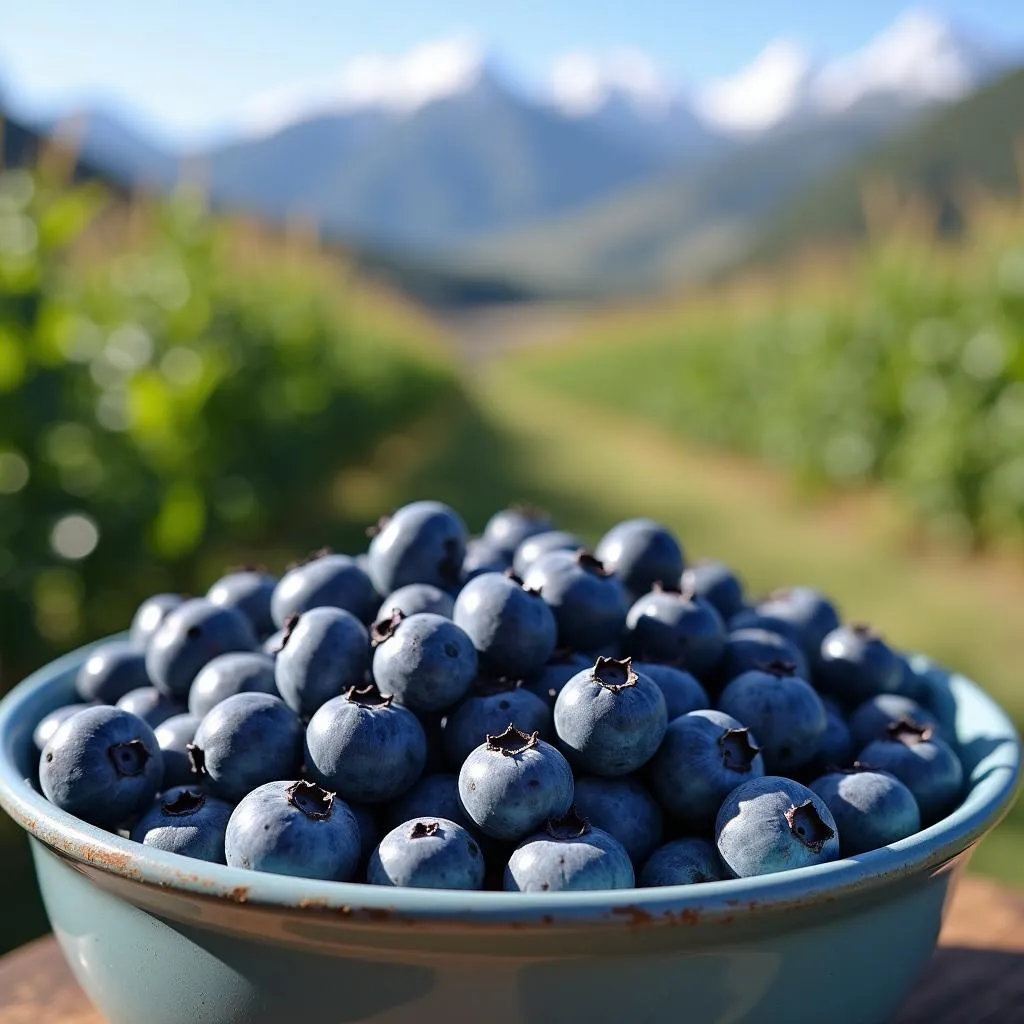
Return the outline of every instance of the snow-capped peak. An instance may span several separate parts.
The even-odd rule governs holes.
[[[408,113],[439,99],[470,90],[486,75],[485,51],[473,36],[459,35],[423,44],[397,55],[374,53],[355,56],[336,73],[295,84],[257,96],[249,103],[244,119],[249,134],[267,134],[289,123],[316,115],[374,109],[396,113]]]
[[[634,48],[621,48],[604,55],[581,51],[570,52],[557,59],[550,73],[550,92],[554,106],[567,116],[578,117],[591,115],[612,104],[624,103],[642,117],[657,117],[666,113],[677,100],[678,90],[669,78],[648,55]]]
[[[951,100],[963,95],[977,85],[983,71],[991,67],[991,57],[959,36],[950,25],[931,13],[920,10],[910,10],[860,50],[836,60],[824,68],[815,84],[815,97],[821,108],[833,110],[845,108],[870,95],[882,92],[893,92],[908,100],[920,102]]]
[[[697,112],[712,124],[727,131],[750,132],[766,129],[797,112],[806,102],[808,87],[814,76],[815,69],[810,57],[800,44],[790,39],[779,39],[768,44],[749,65],[733,75],[711,81],[697,91],[694,100]]]

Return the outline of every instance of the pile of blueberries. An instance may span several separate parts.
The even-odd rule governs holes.
[[[902,839],[948,814],[962,797],[964,772],[937,708],[937,667],[909,661],[866,626],[842,624],[834,604],[816,590],[799,586],[749,601],[735,572],[717,561],[686,566],[677,538],[652,519],[633,519],[614,526],[591,552],[538,511],[519,507],[499,511],[473,540],[457,513],[440,502],[419,500],[375,526],[367,553],[353,557],[322,550],[278,579],[258,568],[231,571],[202,598],[157,594],[137,609],[128,639],[96,646],[75,679],[79,703],[53,711],[36,728],[40,790],[62,810],[148,846],[208,861],[287,875],[394,886],[552,891],[670,885],[771,873],[864,853]]]

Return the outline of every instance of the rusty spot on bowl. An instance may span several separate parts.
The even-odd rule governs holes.
[[[365,908],[363,912],[370,920],[377,921],[389,921],[394,915],[394,911],[389,908]]]
[[[248,903],[249,895],[249,886],[238,886],[226,893],[227,898],[240,904]]]
[[[298,909],[309,910],[326,910],[328,906],[327,901],[323,899],[311,898],[304,898],[298,902]]]
[[[613,908],[612,913],[616,915],[627,917],[631,926],[636,927],[650,926],[654,921],[653,915],[649,912],[635,905],[629,905],[619,908]]]

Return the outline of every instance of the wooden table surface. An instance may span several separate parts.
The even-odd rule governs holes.
[[[1011,891],[983,879],[967,878],[961,882],[941,937],[941,944],[919,985],[893,1024],[1024,1024],[1024,893]],[[73,979],[53,938],[38,940],[0,959],[0,1024],[104,1024],[100,1015],[94,1010]]]

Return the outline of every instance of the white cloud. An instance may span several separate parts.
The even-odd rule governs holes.
[[[328,112],[377,108],[399,113],[407,113],[435,100],[462,90],[478,79],[484,63],[484,52],[473,36],[459,35],[421,45],[399,55],[369,54],[357,56],[345,64],[337,73],[310,79],[254,97],[243,112],[242,120],[245,130],[251,134],[267,134],[295,120]]]
[[[796,111],[802,103],[813,69],[811,60],[801,45],[790,39],[780,39],[769,43],[750,64],[733,75],[711,81],[697,91],[694,100],[697,111],[708,120],[725,129],[741,132],[757,131],[770,127]]]
[[[678,91],[671,79],[646,53],[633,48],[620,48],[605,54],[576,51],[565,54],[555,61],[550,76],[550,91],[556,106],[570,116],[583,116],[594,112],[615,96],[624,97],[642,113],[656,116],[670,107],[678,97]]]
[[[975,73],[963,44],[946,23],[928,12],[913,10],[907,12],[860,50],[834,61],[824,69],[815,85],[816,98],[825,109],[842,109],[873,93],[881,91],[896,91],[918,100],[949,100],[964,94],[975,84]]]

